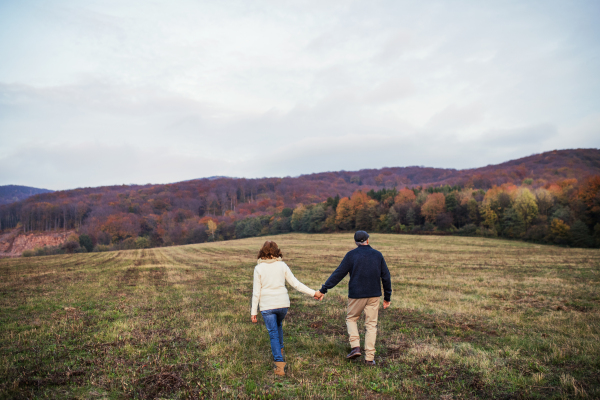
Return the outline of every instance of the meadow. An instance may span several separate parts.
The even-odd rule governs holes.
[[[567,248],[481,238],[372,234],[371,245],[385,255],[393,280],[392,306],[380,311],[375,368],[344,360],[349,348],[344,321],[347,298],[347,278],[318,302],[290,288],[291,307],[284,326],[288,375],[284,378],[274,377],[268,337],[261,317],[258,324],[250,323],[250,300],[256,255],[266,237],[163,248],[0,260],[0,398],[112,399],[131,398],[351,399],[360,398],[429,399],[533,399],[600,398],[600,250]],[[280,245],[286,261],[298,279],[317,290],[353,246],[351,234],[288,234],[270,237]]]

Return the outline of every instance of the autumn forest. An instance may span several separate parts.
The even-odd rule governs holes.
[[[283,178],[241,179],[229,178],[201,179],[163,185],[121,186],[79,189],[41,194],[10,204],[0,206],[0,226],[3,231],[41,232],[75,230],[69,241],[56,248],[37,249],[24,255],[32,255],[154,247],[197,243],[293,232],[333,232],[360,229],[398,234],[461,235],[508,238],[542,243],[583,247],[600,247],[600,150],[590,149],[555,151],[473,170],[457,170],[414,167],[332,172]]]

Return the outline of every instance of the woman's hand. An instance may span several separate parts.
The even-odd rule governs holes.
[[[257,323],[257,316],[255,315],[251,315],[251,319],[252,323]]]

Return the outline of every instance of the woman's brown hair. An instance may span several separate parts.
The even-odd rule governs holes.
[[[272,241],[266,241],[262,247],[258,254],[258,259],[270,259],[282,257],[282,254],[276,243]]]

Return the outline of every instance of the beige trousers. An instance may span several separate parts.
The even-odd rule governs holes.
[[[360,347],[360,339],[357,325],[357,321],[364,310],[365,313],[365,324],[366,330],[364,351],[365,349],[365,360],[370,361],[374,360],[375,350],[375,345],[377,333],[377,323],[380,297],[373,297],[372,298],[348,299],[348,305],[346,322],[348,331],[350,344],[352,348],[356,347]]]

